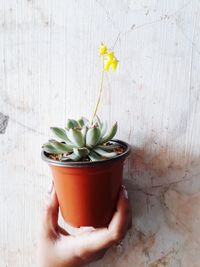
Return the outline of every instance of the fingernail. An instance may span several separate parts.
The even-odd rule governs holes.
[[[128,198],[128,191],[124,188],[123,187],[124,196],[127,200]]]
[[[48,188],[48,194],[50,195],[52,193],[53,189],[53,181],[51,181],[51,183]]]

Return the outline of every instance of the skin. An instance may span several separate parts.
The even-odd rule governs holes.
[[[65,230],[58,225],[59,205],[57,197],[54,188],[53,189],[48,200],[44,213],[41,232],[38,247],[38,257],[39,267],[81,267],[98,260],[102,258],[108,249],[119,242],[125,237],[126,233],[132,224],[131,217],[131,211],[130,204],[127,197],[127,192],[124,187],[120,192],[116,210],[110,223],[107,228],[100,228],[96,229],[92,227],[88,227],[86,231],[76,235],[71,235]]]

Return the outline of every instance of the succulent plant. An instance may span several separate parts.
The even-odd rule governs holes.
[[[104,123],[96,116],[91,124],[86,118],[82,117],[78,120],[68,119],[65,129],[56,127],[51,127],[51,130],[55,136],[59,141],[53,139],[44,144],[42,148],[46,153],[56,155],[59,160],[64,161],[78,161],[85,160],[96,161],[115,157],[118,153],[116,148],[119,148],[119,144],[110,142],[115,135],[117,131],[117,124],[116,122],[107,133],[107,124],[105,121]]]

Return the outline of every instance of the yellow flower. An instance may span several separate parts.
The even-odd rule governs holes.
[[[109,71],[110,67],[111,66],[113,67],[111,68],[115,71],[117,67],[118,63],[119,62],[115,56],[113,51],[107,49],[107,46],[103,43],[101,43],[99,50],[100,57],[101,56],[105,56],[104,59],[104,69],[105,71]]]
[[[107,52],[107,48],[102,42],[101,45],[99,49],[99,53],[101,57],[102,56],[106,54]]]
[[[111,65],[113,67],[111,68],[115,71],[117,67],[119,61],[117,59],[114,55],[114,52],[108,52],[107,54],[107,58],[105,62],[104,70],[107,71],[109,71]]]
[[[108,59],[105,61],[105,63],[104,70],[107,71],[109,71],[110,65],[111,67],[112,61]]]
[[[111,64],[113,70],[115,71],[117,67],[119,61],[114,57]]]
[[[109,52],[107,53],[108,59],[108,60],[112,61],[113,60],[115,56],[114,57],[114,52]]]

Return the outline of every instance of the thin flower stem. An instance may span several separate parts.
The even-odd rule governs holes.
[[[110,50],[114,50],[115,46],[120,38],[120,36],[121,32],[119,32],[117,37],[113,45]]]
[[[95,117],[97,113],[98,108],[100,101],[103,89],[104,73],[105,73],[104,66],[104,56],[103,58],[103,65],[101,77],[100,88],[99,93],[95,107],[92,118],[91,123],[92,124]]]

